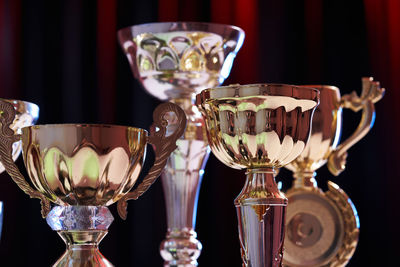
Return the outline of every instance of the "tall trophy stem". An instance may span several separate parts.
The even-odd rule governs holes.
[[[266,267],[281,266],[284,237],[286,207],[288,202],[285,196],[279,190],[275,181],[275,170],[272,168],[265,168],[261,169],[249,169],[246,174],[246,182],[240,194],[235,200],[235,204],[237,211],[242,258],[244,267]]]
[[[166,206],[167,220],[168,229],[166,239],[160,244],[160,253],[165,262],[164,266],[197,266],[197,259],[200,255],[202,247],[201,243],[196,239],[197,235],[194,230],[196,218],[198,196],[205,165],[209,154],[209,149],[207,143],[204,139],[204,121],[190,98],[188,99],[175,99],[171,101],[179,105],[185,111],[187,118],[187,126],[183,137],[176,142],[177,148],[171,155],[168,160],[167,165],[162,176],[162,181]]]
[[[98,246],[101,241],[108,232],[108,226],[113,222],[113,217],[108,208],[103,206],[55,206],[48,215],[46,219],[51,228],[59,234],[66,244],[67,248],[64,254],[63,254],[52,267],[62,267],[66,266],[77,267],[95,267],[95,266],[110,267],[114,266],[100,253]]]

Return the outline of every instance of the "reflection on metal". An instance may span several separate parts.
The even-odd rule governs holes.
[[[209,145],[215,156],[227,166],[237,169],[247,169],[245,184],[240,194],[235,200],[239,226],[239,235],[243,266],[280,266],[282,261],[287,200],[285,196],[280,192],[275,182],[275,168],[281,167],[295,159],[304,149],[310,134],[312,114],[319,101],[319,92],[315,89],[290,85],[268,84],[259,84],[255,85],[234,85],[205,90],[196,96],[196,103],[204,116]]]
[[[289,199],[287,232],[288,236],[286,243],[284,262],[285,266],[316,266],[345,266],[353,254],[357,245],[359,230],[357,213],[350,199],[338,186],[331,182],[328,183],[329,191],[325,193],[318,188],[314,172],[326,163],[332,174],[339,175],[345,168],[347,150],[365,136],[373,126],[375,114],[374,104],[382,98],[385,90],[381,88],[379,83],[370,78],[362,78],[362,92],[360,97],[354,92],[341,98],[339,90],[336,86],[314,85],[306,85],[320,90],[320,103],[314,114],[310,139],[303,152],[290,164],[286,167],[294,172],[294,180],[292,188],[286,193]],[[361,120],[356,130],[349,138],[339,145],[340,134],[342,127],[342,108],[349,108],[356,112],[362,110]]]

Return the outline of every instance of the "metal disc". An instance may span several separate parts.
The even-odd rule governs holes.
[[[289,202],[287,209],[286,229],[286,233],[284,257],[284,263],[288,266],[305,266],[309,267],[314,266],[322,266],[328,263],[336,254],[343,242],[344,230],[343,218],[340,212],[334,203],[320,190],[290,190],[287,195]]]

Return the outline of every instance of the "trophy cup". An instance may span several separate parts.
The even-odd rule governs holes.
[[[358,243],[359,223],[356,209],[347,195],[335,184],[330,181],[328,183],[328,191],[324,193],[317,185],[315,178],[317,169],[327,163],[332,174],[339,175],[344,169],[347,150],[365,136],[372,127],[374,122],[374,103],[382,98],[384,91],[372,78],[362,78],[362,92],[359,98],[355,92],[341,97],[338,87],[333,86],[311,85],[320,91],[320,104],[314,113],[310,140],[301,155],[285,167],[293,171],[294,180],[292,188],[287,191],[289,202],[287,210],[287,219],[284,264],[286,266],[306,267],[329,266],[345,266],[352,256]],[[338,146],[342,125],[342,107],[349,108],[355,111],[363,110],[361,121],[356,131],[348,139]]]
[[[35,104],[29,102],[17,100],[3,99],[0,98],[0,100],[8,103],[12,105],[15,110],[16,114],[15,118],[9,127],[16,133],[20,133],[22,127],[33,125],[37,121],[39,113],[39,107]],[[13,144],[12,151],[12,160],[15,161],[21,153],[22,149],[21,142],[17,142]],[[3,202],[0,201],[0,240],[1,238],[2,227],[3,221],[3,208],[4,210]],[[5,170],[2,164],[0,162],[0,174]]]
[[[220,85],[229,75],[233,61],[244,40],[244,32],[239,28],[234,26],[208,23],[192,22],[167,22],[163,23],[153,23],[134,26],[123,29],[118,32],[118,36],[121,46],[126,54],[135,77],[140,81],[147,92],[161,100],[176,103],[185,111],[188,120],[186,130],[183,137],[177,141],[178,148],[172,154],[162,175],[162,181],[166,206],[168,231],[165,239],[160,246],[160,253],[165,262],[165,266],[197,266],[197,259],[201,253],[202,245],[196,238],[195,226],[198,194],[204,169],[209,153],[204,130],[204,122],[194,103],[195,94],[206,88]]]
[[[237,169],[246,169],[246,182],[241,192],[235,200],[239,227],[239,235],[243,266],[256,267],[281,266],[287,199],[279,190],[275,182],[275,170],[291,162],[303,151],[310,134],[312,114],[319,101],[319,92],[315,89],[290,85],[268,84],[256,84],[254,85],[236,85],[204,90],[196,98],[196,102],[205,120],[208,141],[212,151],[217,158],[228,166]]]
[[[136,199],[148,189],[162,171],[170,154],[176,147],[175,142],[183,133],[186,122],[185,114],[178,106],[171,103],[165,103],[157,107],[153,115],[154,122],[149,136],[146,130],[130,127],[111,125],[66,124],[41,125],[22,128],[22,135],[16,135],[9,127],[15,116],[15,111],[9,103],[0,100],[0,159],[7,172],[22,190],[32,197],[41,199],[42,215],[53,230],[57,231],[67,245],[66,251],[53,266],[113,266],[99,251],[98,244],[107,233],[107,229],[114,219],[107,206],[118,201],[118,213],[122,218],[126,218],[127,199]],[[22,140],[24,162],[31,181],[37,191],[30,187],[12,160],[11,155],[12,143]],[[155,162],[144,179],[133,191],[129,192],[136,182],[141,171],[145,155],[147,143],[152,144],[155,151]],[[166,122],[164,115],[171,112],[175,113],[177,120],[175,131],[166,135]],[[51,210],[50,201],[57,205]]]

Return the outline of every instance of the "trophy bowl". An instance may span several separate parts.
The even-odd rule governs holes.
[[[114,218],[107,207],[118,200],[118,212],[123,219],[127,217],[126,201],[130,199],[136,199],[146,191],[161,173],[171,152],[176,148],[175,142],[183,133],[186,123],[185,114],[178,106],[171,103],[165,103],[158,106],[153,115],[154,122],[149,135],[146,130],[125,126],[93,124],[61,124],[32,126],[23,128],[21,135],[15,135],[9,127],[15,112],[12,106],[0,101],[3,108],[0,118],[1,125],[0,138],[0,159],[6,170],[21,189],[32,197],[40,198],[42,202],[42,215],[46,217],[47,222],[53,230],[57,231],[67,245],[67,250],[53,266],[113,266],[98,250],[98,244],[107,233],[107,230]],[[12,143],[18,140],[22,141],[23,156],[26,169],[32,183],[37,190],[32,189],[11,159],[10,154]],[[155,162],[142,182],[131,192],[130,191],[137,181],[145,158],[146,144],[152,144],[155,151]],[[166,128],[168,124],[164,115],[174,112],[178,120],[174,131],[166,135]],[[50,212],[50,201],[56,205]]]
[[[142,83],[148,93],[162,100],[193,98],[195,94],[206,88],[217,86],[223,82],[229,75],[235,56],[241,47],[244,39],[244,31],[235,26],[211,23],[195,22],[160,22],[131,26],[118,31],[118,38],[121,45],[128,58],[130,65],[135,77]]]
[[[51,125],[40,125],[22,128],[23,157],[27,171],[35,188],[53,202],[58,205],[107,206],[117,201],[133,187],[141,171],[146,151],[148,133],[145,129],[113,125],[73,124],[55,124]]]
[[[207,135],[210,147],[216,157],[227,166],[237,169],[279,168],[291,162],[302,152],[309,137],[311,124],[310,119],[318,102],[318,91],[310,88],[301,88],[296,86],[273,84],[254,84],[256,85],[232,86],[226,86],[205,90],[197,96],[197,102],[201,109],[206,122]]]
[[[298,169],[314,172],[315,171],[327,162],[329,156],[334,150],[337,147],[340,137],[342,121],[342,109],[340,103],[340,92],[338,88],[334,86],[309,86],[320,90],[320,104],[316,109],[314,113],[310,138],[308,144],[302,153],[292,162],[285,167],[295,172]]]
[[[10,127],[16,133],[21,133],[21,128],[35,124],[38,118],[39,114],[39,108],[36,104],[24,101],[19,100],[5,99],[0,98],[0,100],[11,104],[14,108],[16,112],[15,118]],[[16,142],[13,146],[12,157],[14,161],[18,158],[22,150],[21,142]],[[0,162],[0,174],[5,170],[2,164]]]
[[[272,84],[256,84],[252,85],[235,85],[204,90],[196,98],[196,102],[204,117],[208,141],[212,151],[217,158],[228,166],[237,169],[247,169],[245,184],[240,194],[235,200],[239,225],[239,236],[242,254],[243,266],[280,266],[282,259],[284,237],[285,215],[287,203],[287,199],[279,190],[275,181],[275,169],[284,166],[293,160],[303,151],[309,137],[313,112],[319,101],[319,92],[315,89],[290,85]]]

